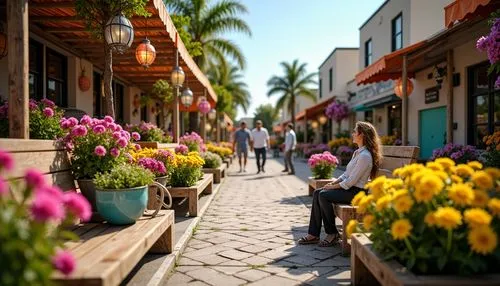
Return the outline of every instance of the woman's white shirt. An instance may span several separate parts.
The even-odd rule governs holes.
[[[352,158],[348,164],[345,171],[339,178],[340,183],[338,184],[344,189],[348,189],[354,186],[360,188],[364,188],[369,179],[371,171],[373,164],[372,155],[365,146],[363,146],[355,151]]]

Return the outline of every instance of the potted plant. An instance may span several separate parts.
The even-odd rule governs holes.
[[[483,155],[483,156],[485,160],[485,164],[488,166],[500,166],[500,131],[498,131],[493,134],[489,136],[486,136],[482,139],[486,146],[486,150]]]
[[[314,179],[318,180],[319,179],[331,179],[333,173],[338,164],[338,159],[329,152],[327,151],[320,154],[315,154],[310,157],[308,161],[308,165],[310,168]]]
[[[186,155],[178,154],[175,155],[175,167],[172,172],[170,180],[170,185],[173,187],[189,187],[195,185],[198,181],[203,175],[202,170],[202,166],[204,165],[204,161],[197,152],[190,152]]]
[[[358,226],[355,220],[350,221],[347,228],[347,235],[356,232],[369,232],[373,249],[387,260],[395,259],[417,275],[465,275],[491,273],[498,273],[498,264],[500,260],[498,242],[498,234],[500,230],[500,195],[498,191],[500,179],[500,168],[483,168],[482,164],[476,161],[456,165],[451,158],[439,158],[432,162],[428,162],[425,166],[421,164],[413,164],[394,170],[395,179],[379,177],[367,184],[370,194],[358,193],[352,201],[353,206],[357,206],[357,212],[364,215],[362,226]]]
[[[203,158],[204,162],[203,168],[206,169],[215,169],[219,168],[222,164],[222,160],[219,155],[216,154],[208,151],[204,153],[200,156]]]
[[[95,198],[95,185],[92,181],[97,173],[104,173],[109,171],[115,166],[128,160],[126,153],[132,147],[131,140],[140,138],[139,134],[134,132],[131,134],[127,131],[123,130],[121,126],[115,123],[112,117],[108,116],[101,120],[91,118],[85,115],[80,121],[74,118],[62,119],[60,125],[68,133],[62,140],[65,144],[68,151],[71,155],[71,167],[73,174],[77,180],[80,189],[82,193],[90,202],[94,211],[96,211]]]
[[[228,156],[230,156],[232,153],[232,145],[231,147],[227,147],[227,144],[223,146],[224,145],[218,146],[214,145],[210,143],[206,145],[207,151],[217,154],[221,159],[222,160]]]
[[[187,146],[190,152],[202,152],[206,151],[206,148],[203,139],[195,132],[191,132],[191,134],[188,134],[183,136],[179,138],[179,143]]]
[[[138,165],[128,164],[121,164],[114,167],[108,172],[96,174],[94,181],[97,188],[96,195],[96,204],[99,214],[109,223],[118,225],[133,224],[137,219],[143,215],[148,203],[148,186],[153,184],[155,176],[151,171]]]
[[[76,219],[87,221],[91,215],[90,205],[84,197],[74,192],[62,192],[58,187],[47,184],[42,173],[33,169],[26,171],[23,178],[8,184],[5,176],[7,172],[13,169],[14,162],[10,154],[0,150],[0,207],[1,211],[0,220],[0,255],[1,259],[0,284],[5,285],[49,285],[51,276],[55,269],[65,275],[70,275],[76,267],[76,260],[70,252],[62,248],[63,242],[69,238],[79,239],[74,233],[65,229],[74,224]]]

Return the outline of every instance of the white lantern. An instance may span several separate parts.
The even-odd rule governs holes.
[[[171,81],[174,87],[180,87],[183,85],[185,78],[185,74],[180,66],[175,66],[171,74]]]
[[[181,103],[186,107],[188,107],[192,105],[193,101],[193,94],[191,90],[190,90],[188,86],[186,89],[184,89],[181,95]]]
[[[105,26],[104,33],[105,40],[112,50],[117,52],[121,54],[127,50],[131,45],[133,41],[134,37],[134,32],[133,27],[131,23],[122,13],[113,17],[107,22]]]
[[[215,109],[211,109],[209,113],[208,112],[208,117],[210,120],[214,120],[216,117],[216,111]]]

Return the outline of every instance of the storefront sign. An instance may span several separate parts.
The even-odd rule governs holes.
[[[440,101],[439,100],[439,88],[437,87],[433,87],[425,90],[425,104],[427,104]]]
[[[373,84],[367,86],[357,91],[354,96],[349,99],[350,104],[355,104],[366,99],[377,96],[392,90],[394,85],[392,80],[387,80],[389,81],[380,82]]]

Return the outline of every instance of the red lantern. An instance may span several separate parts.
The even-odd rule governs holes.
[[[136,51],[136,58],[139,64],[141,64],[144,68],[148,68],[154,61],[156,56],[156,52],[155,47],[151,45],[150,41],[147,38],[142,41],[142,43],[137,46]]]
[[[82,69],[81,72],[81,74],[78,80],[80,90],[83,92],[89,91],[91,84],[90,78],[85,75],[85,69]]]
[[[202,99],[198,105],[198,108],[201,113],[206,114],[210,112],[211,108],[210,104],[206,99]]]
[[[400,78],[396,80],[394,86],[394,91],[397,96],[401,98],[403,95],[403,83],[401,78]],[[406,89],[407,93],[406,92],[407,96],[411,95],[412,92],[414,87],[412,81],[409,79],[407,79],[407,85]]]
[[[6,56],[8,51],[7,41],[7,37],[3,32],[1,33],[0,34],[0,58],[2,58]]]

